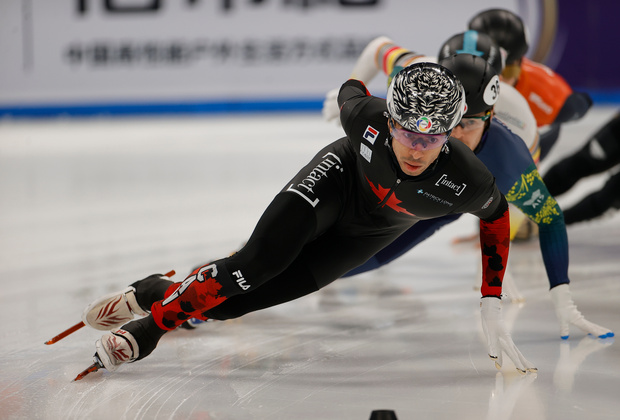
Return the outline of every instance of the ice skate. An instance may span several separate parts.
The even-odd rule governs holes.
[[[131,333],[121,329],[117,329],[101,337],[96,343],[96,351],[93,357],[93,364],[77,375],[74,381],[80,380],[89,374],[97,371],[102,368],[112,372],[116,370],[121,364],[136,360],[139,353],[139,347],[135,339]]]
[[[135,286],[139,284],[145,284],[149,281],[160,283],[157,289],[161,289],[161,280],[169,280],[176,272],[172,270],[164,275],[156,274],[150,276],[120,291],[109,294],[93,302],[84,309],[82,316],[82,321],[65,330],[51,339],[45,342],[47,346],[55,343],[78,330],[86,325],[96,329],[106,331],[118,328],[133,319],[135,315],[141,316],[145,316],[150,313],[137,302]],[[164,282],[164,289],[168,285]]]
[[[135,316],[144,316],[149,315],[150,303],[145,304],[143,299],[143,305],[148,307],[142,307],[138,302],[136,295],[136,287],[144,289],[147,284],[159,283],[163,280],[167,280],[174,274],[174,270],[165,275],[157,274],[152,275],[120,291],[106,295],[96,300],[86,307],[82,315],[82,320],[84,324],[96,329],[106,331],[120,327],[125,324],[134,319]],[[153,286],[146,286],[147,289]],[[167,282],[163,285],[168,286]]]
[[[99,364],[102,367],[111,372],[115,371],[120,365],[137,359],[139,355],[139,346],[132,334],[122,329],[118,329],[102,336],[96,343],[96,352],[93,357],[95,364]]]
[[[93,357],[93,364],[77,376],[74,380],[79,380],[88,374],[103,368],[113,373],[122,364],[143,359],[147,356],[156,348],[157,344],[166,331],[159,328],[150,315],[143,318],[135,320],[125,325],[121,328],[104,334],[100,339],[96,341],[96,351]]]
[[[96,329],[106,331],[113,329],[118,328],[134,319],[137,316],[146,316],[151,312],[139,305],[136,295],[138,293],[144,294],[145,284],[148,284],[145,289],[152,288],[151,284],[157,282],[161,279],[168,279],[170,272],[166,276],[156,275],[152,275],[141,281],[120,291],[103,296],[90,304],[84,311],[82,317],[84,324]],[[194,329],[199,325],[207,321],[195,318],[191,318],[180,326],[186,329]],[[137,292],[136,287],[142,292]]]
[[[96,300],[86,307],[82,315],[82,320],[84,324],[98,330],[106,331],[120,327],[125,324],[134,319],[134,315],[143,316],[149,315],[147,311],[140,307],[135,296],[136,291],[134,287],[130,286],[122,290],[106,295]]]

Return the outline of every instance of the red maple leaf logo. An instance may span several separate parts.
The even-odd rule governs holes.
[[[404,213],[412,216],[416,216],[409,212],[404,208],[397,205],[403,202],[397,198],[395,193],[392,193],[384,204],[396,211]],[[366,178],[373,192],[379,199],[379,204],[383,201],[390,191],[391,190],[387,188],[383,188],[379,183],[376,187],[366,176]]]

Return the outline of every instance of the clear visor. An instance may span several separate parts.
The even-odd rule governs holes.
[[[461,128],[464,132],[473,131],[482,128],[490,117],[491,113],[489,110],[484,116],[472,117],[463,117],[460,122],[456,127]]]
[[[434,134],[436,135],[428,134],[423,134],[410,131],[403,128],[397,128],[390,117],[389,121],[392,137],[406,147],[420,151],[431,150],[443,146],[448,139],[450,133]]]

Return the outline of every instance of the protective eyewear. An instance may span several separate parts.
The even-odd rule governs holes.
[[[397,128],[392,119],[389,119],[389,125],[391,129],[391,133],[393,138],[406,147],[420,151],[431,150],[443,146],[449,137],[449,133],[435,134],[437,135],[427,134],[423,134],[410,131],[403,128]]]
[[[491,111],[488,111],[484,116],[474,117],[463,117],[457,127],[460,127],[462,130],[467,132],[482,128],[491,115]]]

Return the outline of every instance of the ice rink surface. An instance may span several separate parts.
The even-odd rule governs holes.
[[[92,363],[95,341],[102,333],[85,328],[49,347],[44,342],[79,321],[83,308],[94,299],[153,273],[176,270],[179,282],[195,266],[227,255],[242,245],[269,201],[320,148],[341,136],[341,129],[314,115],[296,115],[12,121],[0,123],[0,419],[200,419],[225,420],[276,419],[368,419],[372,410],[393,409],[399,419],[518,419],[537,420],[618,419],[620,415],[620,346],[611,339],[595,339],[574,328],[568,341],[561,341],[537,240],[512,244],[509,269],[524,300],[524,304],[504,302],[505,318],[522,353],[539,367],[539,374],[518,375],[510,361],[498,372],[486,354],[479,318],[479,292],[475,290],[479,251],[472,244],[450,245],[453,238],[475,232],[475,218],[463,217],[400,259],[377,271],[338,281],[312,296],[232,321],[208,323],[193,331],[181,330],[168,333],[152,356],[111,373],[102,370],[74,383],[74,376]],[[569,228],[571,289],[577,306],[587,318],[620,333],[620,213]],[[610,117],[614,108],[596,107],[583,121],[566,126],[546,165],[573,150]],[[582,182],[559,202],[566,205],[602,183],[601,176]]]

